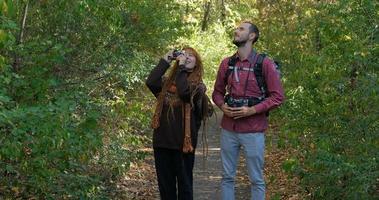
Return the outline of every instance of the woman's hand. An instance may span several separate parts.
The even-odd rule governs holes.
[[[181,65],[185,65],[187,57],[185,55],[181,54],[175,59],[180,62],[177,64]]]
[[[171,63],[173,56],[173,54],[174,50],[169,50],[163,57],[163,59],[167,61],[169,63]]]

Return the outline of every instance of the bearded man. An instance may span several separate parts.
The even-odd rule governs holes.
[[[214,103],[223,111],[223,115],[221,123],[221,158],[223,171],[221,184],[222,200],[234,200],[235,196],[234,192],[236,169],[239,157],[240,148],[242,149],[245,155],[249,178],[251,185],[251,199],[256,200],[261,200],[265,199],[265,183],[263,173],[264,166],[265,132],[268,127],[268,122],[267,115],[268,111],[281,105],[284,99],[283,89],[280,80],[275,63],[269,58],[257,53],[253,48],[259,37],[259,31],[256,25],[248,21],[244,21],[234,30],[234,38],[233,42],[238,48],[237,52],[233,55],[224,59],[220,64],[212,96]],[[261,87],[258,80],[264,81],[265,88]]]

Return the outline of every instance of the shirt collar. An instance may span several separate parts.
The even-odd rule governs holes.
[[[249,62],[249,63],[253,64],[255,59],[254,59],[256,55],[256,51],[253,49],[247,59]],[[238,51],[235,53],[236,58],[240,61],[241,61],[239,56]]]

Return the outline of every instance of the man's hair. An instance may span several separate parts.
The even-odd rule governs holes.
[[[258,39],[259,37],[259,30],[257,26],[253,23],[250,21],[243,21],[243,23],[247,23],[250,24],[249,31],[251,33],[255,33],[255,37],[252,43],[254,44]]]

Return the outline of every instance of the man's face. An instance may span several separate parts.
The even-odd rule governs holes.
[[[248,23],[242,23],[235,29],[234,34],[233,44],[234,44],[238,47],[243,46],[247,43],[245,42],[251,42],[248,40],[252,40],[254,37],[254,33],[250,33],[250,31],[249,29],[251,25]]]

